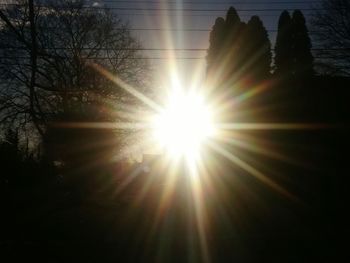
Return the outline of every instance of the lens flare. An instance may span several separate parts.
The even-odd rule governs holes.
[[[183,156],[187,159],[195,160],[199,154],[201,145],[206,139],[214,134],[214,127],[212,117],[212,113],[210,109],[205,103],[203,97],[196,93],[186,93],[182,91],[171,92],[167,103],[162,111],[155,117],[154,124],[154,136],[156,140],[165,151],[174,157],[179,157]]]

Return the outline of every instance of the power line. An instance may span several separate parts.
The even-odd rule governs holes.
[[[115,51],[113,50],[122,51],[192,51],[190,52],[197,51],[206,51],[209,49],[207,48],[120,48],[116,49],[110,48],[95,48],[97,49],[86,47],[82,47],[78,49],[81,50],[92,50],[111,51]],[[350,47],[345,47],[343,48],[311,48],[312,51],[349,51]],[[28,48],[22,47],[0,46],[0,49],[26,50]],[[74,50],[74,49],[66,47],[53,47],[51,48],[42,48],[40,49],[49,50]]]
[[[109,10],[130,11],[162,11],[179,12],[177,11],[186,12],[227,12],[227,9],[206,9],[184,8],[149,8],[127,7],[96,7],[84,6],[81,8],[88,9],[96,9]],[[237,12],[280,12],[285,10],[286,9],[295,9],[293,8],[267,8],[261,9],[263,8],[245,8],[243,9],[236,9]],[[303,8],[300,10],[307,11],[323,11],[326,9],[320,8]],[[66,7],[58,7],[64,9],[69,9],[70,7],[64,8]],[[41,6],[44,7],[48,7],[46,6]]]
[[[37,7],[46,8],[69,9],[78,9],[83,8],[81,9],[104,10],[108,10],[131,11],[164,11],[179,12],[177,11],[186,12],[226,12],[228,9],[207,9],[185,8],[158,8],[124,7],[113,7],[91,6],[83,6],[79,7],[71,6],[57,6],[41,5],[37,5]],[[284,11],[286,8],[241,8],[243,9],[236,9],[236,11],[241,12],[272,12],[276,11],[277,12]],[[299,10],[306,11],[322,11],[326,9],[322,8],[303,8]],[[25,6],[22,4],[0,4],[2,6]],[[295,9],[293,8],[288,8],[286,9]]]
[[[251,5],[260,4],[270,4],[275,5],[273,4],[280,5],[287,4],[309,4],[320,3],[320,1],[309,1],[305,3],[305,1],[268,1],[262,2],[256,1],[252,2],[234,1],[217,1],[213,2],[205,1],[183,1],[182,4],[201,5],[217,5],[232,4],[230,5],[237,4]],[[121,3],[136,4],[159,4],[163,2],[157,1],[147,1],[149,0],[141,1],[135,1],[115,0],[104,0],[104,3],[113,3],[117,4]],[[165,5],[166,4],[178,4],[178,2],[176,1],[166,1]]]
[[[209,32],[212,30],[208,29],[188,29],[170,28],[131,28],[128,30],[135,31],[176,31],[199,32]]]
[[[154,13],[145,12],[141,13],[125,13],[126,10],[119,10],[123,12],[116,15],[122,17],[139,16],[154,16]],[[181,16],[184,17],[215,17],[219,15],[217,14],[204,14],[196,13],[192,14],[186,13],[182,13]],[[262,17],[278,17],[281,15],[279,14],[274,14],[260,13],[259,16]],[[266,12],[269,10],[265,9],[258,9],[260,10],[255,9],[247,9],[242,12],[254,12],[254,10],[256,10],[256,12]],[[308,15],[310,11],[315,11],[320,10],[322,9],[300,9],[298,10],[302,10],[305,15]],[[180,15],[173,13],[167,13],[166,16],[169,17],[177,17]],[[251,17],[251,15],[245,14],[241,14],[240,17],[243,18],[247,18]],[[218,12],[220,11],[218,10],[206,10],[206,12],[214,12],[212,11]],[[87,7],[85,8],[94,9],[100,9],[102,8],[94,7]],[[278,9],[275,10],[276,12],[279,11],[281,12],[287,9]],[[111,8],[103,8],[101,9],[107,10],[111,9]],[[228,10],[222,10],[220,12],[225,12]],[[288,10],[292,10],[295,8],[291,8]],[[0,6],[4,5],[6,4],[0,4]],[[243,11],[241,10],[236,10],[239,11]],[[113,7],[112,12],[114,10]],[[154,10],[152,11],[156,11],[158,10]],[[143,10],[138,10],[141,11]]]
[[[120,48],[116,49],[108,48],[97,48],[81,47],[83,48],[79,48],[79,50],[96,50],[111,51],[115,50],[122,51],[205,51],[208,49],[204,48]],[[41,49],[48,50],[73,50],[75,49],[64,47],[54,47],[52,48],[43,48]],[[22,47],[21,47],[1,46],[0,45],[0,49],[14,49],[25,50],[28,48]]]
[[[154,14],[146,13],[118,13],[118,16],[154,16]],[[218,15],[214,14],[181,14],[181,16],[186,17],[214,17]],[[281,15],[279,14],[259,14],[260,17],[278,17]],[[177,17],[180,15],[176,14],[166,14],[167,17]],[[243,15],[245,14],[239,16],[242,18],[248,18],[252,16],[250,15]],[[304,13],[305,15],[305,12]]]
[[[196,13],[192,14],[188,13],[182,13],[180,16],[185,17],[217,17],[221,15],[219,14],[210,14]],[[117,16],[154,16],[154,13],[118,13]],[[263,13],[258,15],[260,16],[258,17],[278,17],[281,15],[277,13],[273,14]],[[166,16],[169,17],[179,17],[179,15],[180,14],[171,13],[167,13]],[[240,18],[249,18],[253,15],[249,14],[239,14]],[[306,15],[311,14],[308,12],[304,12],[303,10],[304,15]],[[227,11],[226,9],[225,13]]]
[[[98,56],[94,57],[83,57],[80,59],[93,60],[107,60],[114,59],[133,60],[173,60],[171,59],[180,60],[197,60],[206,59],[206,57],[205,56],[195,57],[160,57],[162,56],[156,57],[133,57],[127,58],[109,57],[101,56]],[[12,57],[6,56],[0,56],[1,59],[30,59],[30,57],[28,56],[10,56]],[[333,58],[335,57],[333,56],[314,56],[314,58],[326,59]],[[0,63],[0,65],[3,64],[7,65],[7,63]],[[64,59],[66,57],[59,57]],[[12,64],[15,65],[20,65],[18,64]]]
[[[173,31],[196,32],[210,32],[213,30],[209,29],[189,29],[183,28],[185,29],[177,28],[130,28],[127,30],[134,31]],[[266,29],[266,31],[271,32],[276,32],[279,30],[273,29]],[[313,33],[319,32],[321,31],[316,31],[312,30],[314,31],[310,31],[308,32]]]
[[[177,11],[186,12],[227,12],[227,9],[206,9],[184,8],[148,8],[128,7],[90,7],[86,6],[81,8],[88,9],[95,9],[110,10],[131,11],[164,11],[179,12]],[[262,9],[258,8],[246,8],[244,9],[236,9],[237,12],[273,12],[277,11],[280,12],[285,10],[286,8],[267,8]],[[307,11],[323,11],[326,9],[320,8],[304,8],[300,10]],[[59,8],[65,9],[69,9],[69,7],[67,8],[61,7]],[[295,9],[293,8],[287,8],[288,9]]]
[[[204,57],[132,57],[128,58],[112,57],[104,57],[100,56],[102,57],[83,57],[80,59],[86,59],[93,60],[91,59],[102,60],[116,59],[131,60],[169,60],[173,59],[180,60],[192,60],[205,59],[206,57],[202,56]],[[6,56],[0,56],[1,59],[30,59],[30,57],[28,56],[10,56],[12,57]],[[64,57],[58,57],[64,59],[66,58]],[[1,66],[1,62],[0,64]]]
[[[129,28],[126,30],[133,31],[166,31],[183,32],[201,32],[206,33],[211,31],[211,29],[189,29],[183,28],[185,29],[175,28]],[[277,32],[277,30],[271,29],[267,29],[268,32]],[[318,32],[316,31],[308,31],[311,32]],[[115,29],[118,30],[118,28]]]

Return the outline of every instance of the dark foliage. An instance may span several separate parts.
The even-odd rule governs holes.
[[[240,69],[245,58],[240,53],[242,48],[245,43],[242,37],[242,35],[245,29],[246,25],[243,21],[242,23],[236,11],[233,7],[230,7],[227,13],[225,23],[225,33],[226,37],[222,43],[222,51],[225,55],[225,67],[227,76],[224,79],[231,82],[237,80],[241,75]]]
[[[311,41],[308,34],[308,30],[306,26],[306,22],[304,16],[300,10],[294,10],[292,18],[292,27],[291,31],[292,39],[292,52],[293,60],[291,66],[293,75],[297,77],[311,76],[314,74],[313,67],[313,56],[311,53]]]
[[[264,26],[262,22],[258,16],[253,16],[249,21],[246,28],[245,37],[245,46],[247,54],[247,57],[245,62],[248,74],[250,74],[253,79],[258,81],[261,80],[266,79],[270,76],[271,64],[272,63],[271,59],[272,55],[271,50],[271,44],[268,35],[267,31]]]
[[[300,10],[294,10],[292,19],[287,11],[283,11],[279,19],[278,31],[275,48],[275,71],[280,77],[288,79],[289,78],[300,78],[312,76],[314,74],[313,67],[313,56],[311,52],[311,41],[309,37],[304,16]]]
[[[270,43],[267,32],[261,20],[257,16],[253,16],[247,25],[241,21],[235,9],[232,7],[228,10],[225,21],[222,17],[217,19],[210,35],[210,45],[208,50],[207,63],[207,69],[209,82],[218,89],[231,86],[240,80],[249,78],[253,82],[257,82],[267,78],[270,74],[271,60],[271,50]]]
[[[209,37],[210,49],[208,49],[207,60],[208,67],[207,68],[207,72],[210,74],[219,66],[223,59],[222,46],[222,44],[225,38],[225,20],[220,17],[216,19],[216,20]]]
[[[213,76],[216,82],[212,84],[219,87],[231,79],[236,77],[234,75],[239,67],[241,58],[238,54],[241,44],[241,34],[245,24],[241,22],[239,17],[235,9],[232,6],[228,11],[225,20],[220,17],[216,19],[212,32],[210,34],[210,46],[208,50],[207,63],[208,75]]]
[[[288,11],[283,11],[279,18],[278,26],[278,30],[275,47],[275,72],[280,75],[287,76],[285,75],[290,75],[291,71],[290,70],[290,66],[292,63],[292,44],[291,23],[292,23],[290,15]]]

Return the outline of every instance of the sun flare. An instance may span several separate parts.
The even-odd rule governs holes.
[[[176,92],[171,93],[165,106],[159,114],[155,117],[154,124],[154,135],[156,140],[165,151],[173,157],[179,157],[183,156],[189,159],[196,159],[199,155],[201,146],[205,141],[205,140],[214,135],[214,128],[211,109],[205,103],[204,98],[197,93],[191,92],[176,91]]]

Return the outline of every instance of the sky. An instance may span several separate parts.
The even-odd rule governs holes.
[[[276,34],[278,18],[283,9],[291,11],[295,9],[301,9],[307,19],[310,11],[304,10],[316,7],[318,2],[314,0],[284,0],[280,1],[276,0],[202,0],[187,0],[183,1],[177,0],[131,0],[127,1],[115,0],[98,0],[99,5],[111,8],[112,11],[117,13],[124,21],[128,21],[132,30],[132,34],[141,43],[144,48],[152,48],[171,49],[162,51],[156,50],[143,51],[145,55],[150,58],[163,58],[161,59],[151,59],[151,64],[154,71],[155,83],[161,88],[168,85],[173,76],[175,70],[182,85],[200,85],[205,77],[205,63],[206,50],[209,45],[209,34],[217,16],[225,17],[226,12],[230,6],[235,6],[242,21],[247,22],[252,15],[259,15],[268,31],[273,48]],[[201,49],[199,50],[179,50],[175,51],[172,49]],[[172,29],[170,30],[159,30],[161,29]]]

